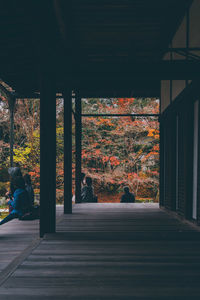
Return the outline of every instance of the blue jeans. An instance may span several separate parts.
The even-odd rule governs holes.
[[[10,214],[3,219],[0,223],[0,225],[2,225],[10,221],[15,218],[18,218],[18,214],[13,212],[10,213]]]

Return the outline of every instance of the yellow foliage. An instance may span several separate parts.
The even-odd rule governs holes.
[[[39,130],[34,130],[33,135],[34,138],[40,138],[40,134]]]
[[[27,146],[25,147],[19,147],[15,149],[14,150],[14,157],[13,155],[14,162],[23,163],[25,163],[26,162],[28,157],[31,152],[31,147]]]
[[[62,135],[64,132],[64,128],[62,127],[58,127],[57,129],[56,127],[56,132],[58,135]]]

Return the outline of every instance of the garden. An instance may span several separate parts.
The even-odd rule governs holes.
[[[82,171],[87,175],[92,177],[95,190],[99,202],[119,202],[124,186],[128,186],[134,193],[138,202],[158,202],[159,194],[159,124],[157,114],[159,114],[159,100],[154,98],[91,98],[82,100]],[[40,184],[40,104],[39,99],[17,99],[15,104],[14,119],[14,136],[13,159],[15,165],[19,165],[23,173],[27,173],[31,174],[35,195],[35,200],[39,202]],[[1,95],[0,110],[0,203],[2,212],[5,208],[5,194],[9,187],[9,181],[8,170],[10,163],[10,119],[9,106],[6,97]],[[57,170],[56,185],[57,203],[63,203],[63,186],[64,180],[63,161],[64,157],[63,98],[57,100],[57,126],[56,130],[57,134]],[[73,155],[72,171],[73,175],[73,188],[72,192],[74,195],[75,167],[75,122],[73,113],[72,131]]]

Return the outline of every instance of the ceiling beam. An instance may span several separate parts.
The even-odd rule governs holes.
[[[139,80],[177,80],[196,79],[200,78],[200,62],[198,61],[175,60],[173,61],[147,62],[131,63],[111,63],[113,64],[105,63],[92,63],[85,65],[81,65],[72,71],[70,75],[72,81],[88,80],[95,81],[101,80],[103,81],[107,80],[112,81],[120,80],[124,81],[136,79]]]

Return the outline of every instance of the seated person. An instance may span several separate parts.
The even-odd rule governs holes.
[[[84,186],[85,188],[85,173],[81,172],[81,190],[82,190]],[[75,195],[73,195],[72,198],[72,203],[73,203],[77,202],[75,200]]]
[[[85,185],[85,179],[84,181],[85,177],[85,173],[81,172],[81,187],[84,187]]]
[[[124,186],[124,193],[121,198],[121,201],[119,202],[124,203],[134,203],[135,201],[135,197],[133,193],[130,193],[129,189],[130,188],[126,186],[125,188]]]
[[[8,200],[8,202],[7,203],[13,207],[13,209],[8,216],[3,219],[0,223],[0,225],[2,225],[10,221],[15,218],[19,218],[21,217],[30,210],[28,195],[25,189],[25,183],[23,177],[19,176],[18,176],[14,178],[13,178],[12,182],[14,190],[13,199]]]
[[[90,177],[86,177],[86,186],[83,187],[81,191],[81,202],[97,202],[97,196],[94,195],[94,193],[92,185],[92,178]]]
[[[14,198],[13,197],[13,196],[15,189],[13,185],[13,180],[18,176],[22,177],[22,174],[19,166],[15,166],[17,167],[11,167],[8,169],[8,173],[10,178],[10,191],[6,193],[6,197],[8,197],[10,199]],[[13,208],[10,204],[9,207],[9,214],[13,209]]]
[[[29,174],[25,174],[23,178],[24,178],[25,184],[25,190],[27,191],[29,199],[29,203],[31,207],[34,207],[34,192],[31,181],[31,176]]]
[[[17,177],[22,177],[22,175],[21,171],[19,167],[11,167],[8,169],[8,173],[10,177],[10,190],[12,197],[14,193],[13,179]]]

